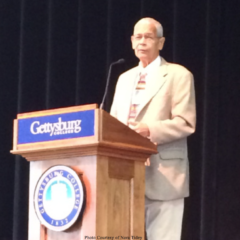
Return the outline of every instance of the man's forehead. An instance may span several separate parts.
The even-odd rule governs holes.
[[[156,31],[156,28],[154,24],[152,22],[144,20],[142,20],[138,22],[134,27],[134,34],[141,33],[154,33],[155,35]]]

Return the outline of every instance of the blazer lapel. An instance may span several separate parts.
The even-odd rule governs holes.
[[[151,78],[148,80],[152,82],[150,83],[148,87],[147,85],[145,97],[144,98],[142,104],[140,104],[138,114],[137,112],[136,119],[142,110],[146,105],[154,96],[160,89],[164,84],[166,80],[167,72],[167,63],[162,57],[161,61],[161,64],[157,70],[156,68],[156,71],[152,73]]]
[[[130,110],[130,108],[132,100],[132,95],[135,88],[137,75],[138,74],[137,67],[131,73],[128,77],[128,86],[125,87],[122,92],[125,92],[124,96],[122,100],[123,101],[123,105],[122,110],[124,110],[121,115],[122,116],[121,118],[123,123],[127,124]]]

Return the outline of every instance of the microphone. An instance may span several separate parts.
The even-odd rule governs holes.
[[[102,101],[100,105],[100,109],[103,109],[105,100],[108,90],[110,79],[111,72],[113,64],[114,65],[123,63],[126,61],[123,59],[119,59],[119,60],[112,63],[110,65],[107,79],[106,84],[104,95]]]

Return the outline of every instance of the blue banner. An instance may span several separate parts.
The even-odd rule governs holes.
[[[95,110],[86,110],[88,111],[83,111],[68,113],[59,114],[47,116],[35,117],[23,119],[18,119],[18,144],[34,143],[38,142],[58,140],[75,138],[84,137],[94,136],[94,122],[95,118],[94,114]]]

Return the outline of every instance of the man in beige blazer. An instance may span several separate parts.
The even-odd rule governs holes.
[[[146,164],[145,219],[148,240],[180,240],[184,202],[184,198],[189,196],[189,172],[187,146],[187,137],[195,131],[196,114],[195,107],[195,100],[193,76],[187,69],[179,65],[166,62],[164,59],[159,57],[159,52],[163,47],[165,41],[161,24],[152,18],[143,18],[135,24],[133,37],[131,37],[132,45],[136,55],[140,61],[138,66],[124,73],[120,76],[117,84],[113,102],[111,109],[111,114],[119,120],[143,136],[148,138],[157,145],[159,154],[153,154]],[[144,76],[144,80],[139,81],[139,76]],[[133,113],[130,111],[135,106]]]

